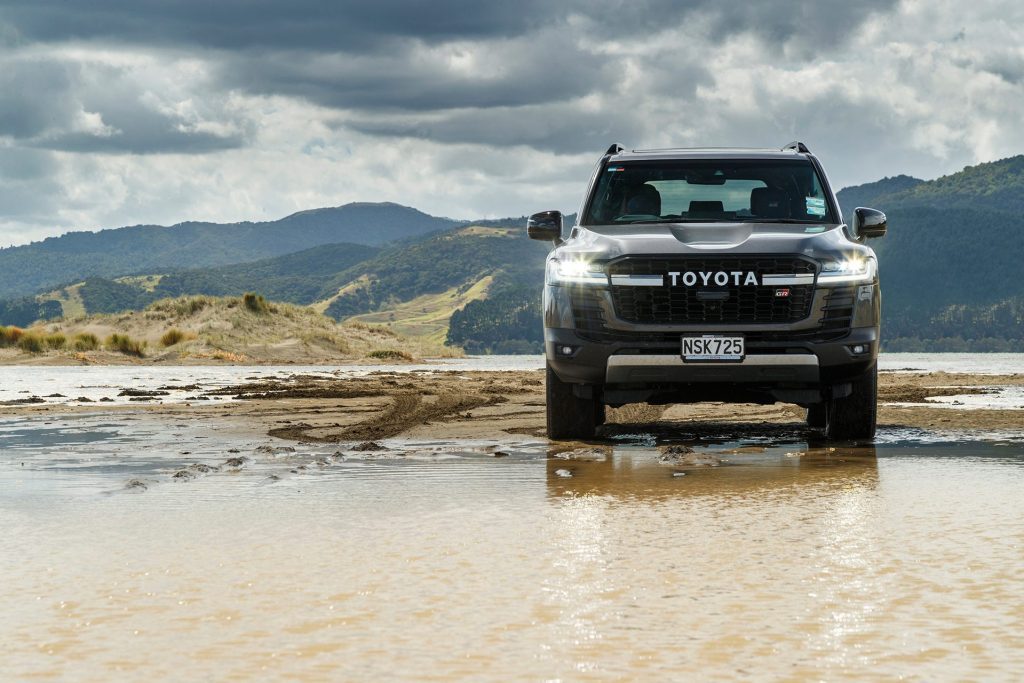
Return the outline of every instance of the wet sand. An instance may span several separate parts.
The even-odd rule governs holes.
[[[397,437],[453,439],[490,438],[497,434],[544,436],[544,372],[423,371],[419,372],[374,372],[364,376],[340,378],[310,374],[265,378],[245,384],[207,388],[196,386],[185,387],[193,400],[163,405],[160,390],[167,386],[133,389],[140,394],[132,408],[166,416],[192,415],[192,419],[229,420],[243,430],[293,441],[336,443]],[[938,397],[976,397],[1024,387],[1024,374],[994,375],[884,372],[880,374],[878,425],[890,427],[979,432],[1024,429],[1024,409],[951,410],[949,404],[938,403]],[[601,436],[608,437],[639,424],[648,430],[719,436],[760,430],[773,433],[804,432],[804,410],[788,404],[770,405],[701,403],[663,408],[635,406],[609,410],[607,426]],[[32,403],[38,398],[28,397],[1,409],[8,414],[42,414],[125,409],[94,402]]]
[[[9,558],[0,568],[0,680],[553,680],[880,680],[1012,680],[1024,667],[1024,427],[1021,410],[964,410],[938,404],[904,405],[912,400],[1022,387],[1022,375],[882,374],[882,418],[875,445],[824,444],[794,407],[703,404],[615,411],[600,438],[587,444],[543,439],[543,373],[442,372],[339,378],[300,375],[190,391],[209,399],[160,404],[168,395],[120,405],[64,402],[0,407],[0,557]]]

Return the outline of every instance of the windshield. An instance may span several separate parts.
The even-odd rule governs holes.
[[[664,222],[753,221],[835,223],[833,212],[825,197],[820,180],[813,165],[807,159],[777,160],[684,160],[611,163],[602,171],[585,216],[585,225]]]

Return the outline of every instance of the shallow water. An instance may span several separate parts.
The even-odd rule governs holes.
[[[302,374],[330,377],[355,377],[377,372],[413,373],[456,370],[467,371],[522,371],[544,369],[544,357],[539,355],[515,355],[511,356],[476,356],[454,359],[438,359],[416,364],[327,366],[102,366],[0,366],[0,402],[37,397],[46,403],[81,405],[101,401],[113,404],[129,404],[133,397],[119,395],[125,389],[163,389],[166,393],[144,402],[179,403],[193,400],[199,391],[194,386],[207,390],[243,383],[247,379],[254,380],[279,378]],[[938,371],[979,374],[1007,374],[1024,373],[1024,354],[919,354],[897,353],[880,355],[879,367],[883,372]],[[969,407],[1005,407],[1000,400],[1000,405],[976,404],[977,398]],[[1022,401],[1015,393],[1007,400],[1014,401],[1013,408]],[[230,401],[232,397],[212,396],[212,401]]]
[[[592,461],[549,457],[546,442],[385,442],[388,451],[360,453],[336,447],[295,445],[295,452],[257,448],[284,445],[197,423],[136,414],[0,419],[0,679],[175,679],[421,680],[810,679],[1013,679],[1024,666],[1024,443],[1019,439],[948,442],[902,430],[883,431],[876,447],[831,448],[796,438],[697,441],[693,456],[667,463],[649,435],[622,436]],[[225,466],[227,458],[245,456],[241,468]],[[221,468],[198,474],[197,463]]]

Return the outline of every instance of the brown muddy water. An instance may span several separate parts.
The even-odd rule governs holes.
[[[920,432],[883,430],[875,447],[830,447],[795,437],[728,437],[679,444],[643,433],[622,435],[602,446],[555,453],[544,440],[435,442],[388,440],[380,451],[296,444],[253,438],[189,421],[97,414],[0,419],[0,680],[651,680],[806,679],[1013,680],[1024,670],[1024,439],[950,440]]]

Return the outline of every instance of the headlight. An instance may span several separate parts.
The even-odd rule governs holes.
[[[577,284],[602,285],[607,285],[607,277],[601,264],[593,263],[583,259],[570,259],[552,259],[547,262],[546,280],[549,285]]]
[[[874,258],[866,258],[856,255],[840,260],[822,260],[822,267],[818,279],[818,283],[845,283],[870,282],[875,279],[877,272],[877,264]]]

